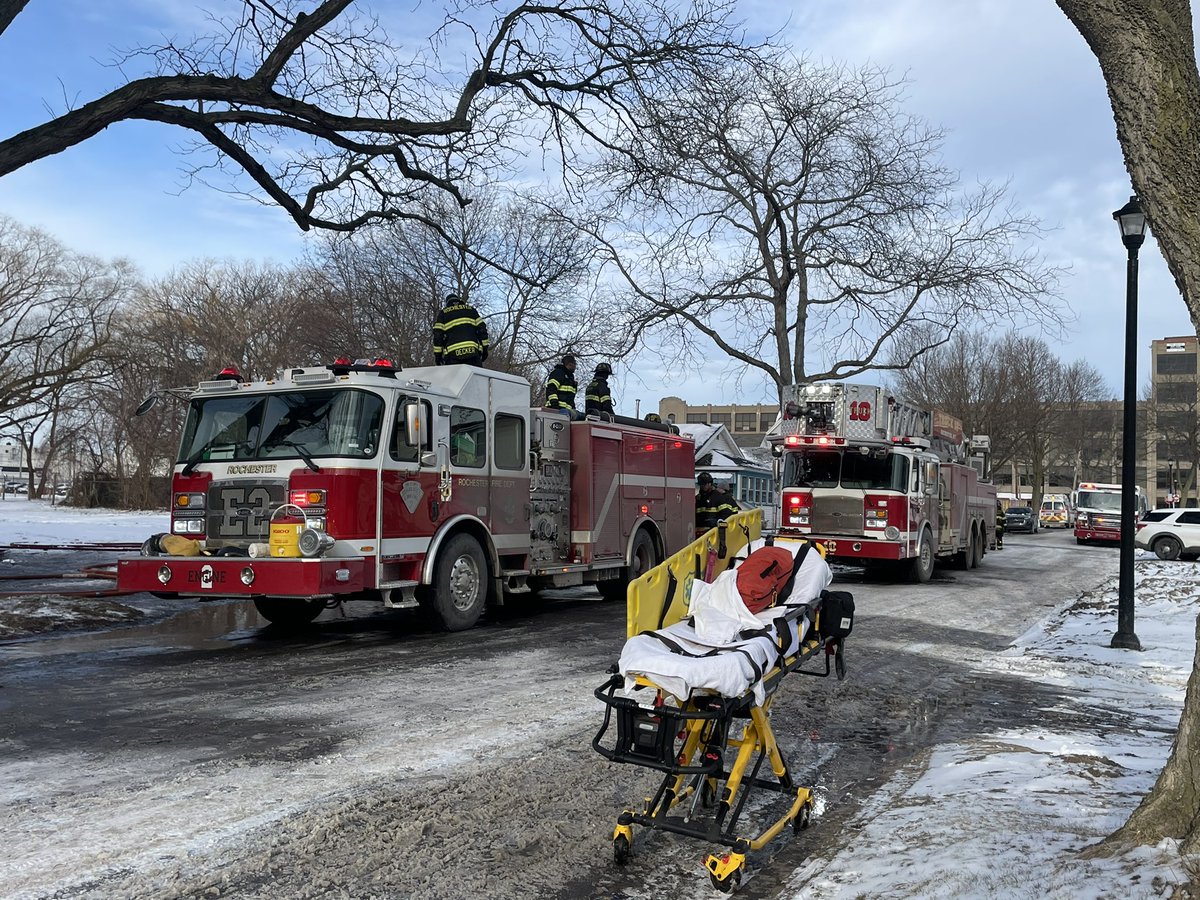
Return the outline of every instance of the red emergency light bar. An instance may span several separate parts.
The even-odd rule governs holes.
[[[844,446],[846,442],[844,438],[824,436],[813,436],[789,435],[785,437],[784,442],[786,446],[793,447],[804,445],[831,446]]]

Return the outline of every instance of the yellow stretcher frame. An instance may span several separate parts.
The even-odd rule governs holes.
[[[767,699],[759,706],[748,692],[740,698],[727,699],[703,694],[689,698],[677,707],[660,706],[664,696],[650,679],[636,678],[637,685],[656,692],[656,706],[649,710],[630,699],[614,697],[623,680],[618,673],[594,692],[607,706],[604,723],[592,743],[595,749],[611,760],[636,763],[665,772],[657,792],[636,809],[627,807],[618,819],[612,835],[615,862],[622,865],[631,857],[635,824],[721,843],[730,851],[708,853],[702,861],[715,888],[729,894],[740,885],[748,853],[762,849],[790,824],[798,831],[809,826],[813,801],[812,787],[795,785],[770,723],[770,705],[782,678],[825,649],[825,672],[808,671],[804,674],[829,676],[829,658],[836,653],[841,678],[841,642],[820,637],[820,599],[789,613],[794,619],[806,614],[811,622],[799,649],[762,676]],[[627,636],[673,624],[686,616],[692,580],[704,575],[712,556],[712,575],[720,574],[746,545],[761,536],[761,509],[737,514],[629,584],[627,599]],[[658,712],[659,728],[678,733],[665,735],[673,759],[660,751],[659,759],[641,758],[600,745],[613,714],[626,716],[626,726],[640,715],[645,722],[655,721],[653,714]],[[757,787],[793,797],[785,812],[753,838],[737,834],[737,822],[750,794]],[[706,811],[715,808],[707,825],[691,824],[701,803]],[[758,777],[762,762],[768,761],[774,780]],[[683,817],[671,814],[687,802],[688,808]],[[723,759],[731,751],[734,759],[727,771]]]
[[[630,582],[627,592],[627,639],[648,630],[653,630],[678,622],[686,616],[692,580],[704,577],[711,552],[714,557],[713,577],[726,569],[735,555],[749,543],[760,538],[762,530],[762,509],[754,508],[736,514],[725,520],[723,525],[712,529],[658,565]]]

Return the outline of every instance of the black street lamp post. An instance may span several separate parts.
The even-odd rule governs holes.
[[[1140,650],[1141,646],[1134,630],[1134,535],[1136,528],[1136,362],[1138,250],[1144,241],[1146,218],[1137,197],[1133,196],[1125,206],[1113,213],[1113,217],[1120,225],[1122,241],[1127,250],[1127,268],[1124,395],[1123,400],[1122,496],[1117,629],[1110,642],[1113,648]]]

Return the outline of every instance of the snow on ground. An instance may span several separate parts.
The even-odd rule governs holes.
[[[140,621],[147,610],[115,601],[96,598],[73,598],[55,595],[55,591],[102,589],[112,587],[109,581],[53,580],[30,582],[4,581],[3,576],[14,571],[17,561],[45,563],[46,573],[61,573],[54,564],[63,552],[35,550],[0,550],[0,592],[28,590],[40,592],[20,597],[0,597],[0,640],[60,630],[106,627]],[[0,547],[15,544],[67,545],[93,543],[139,543],[153,533],[166,531],[170,526],[167,512],[82,509],[37,500],[11,499],[0,501]]]
[[[1061,701],[1039,710],[1040,727],[1018,731],[1004,729],[967,741],[939,745],[895,778],[867,804],[844,833],[854,840],[827,858],[814,859],[795,873],[783,895],[799,898],[1148,897],[1171,895],[1171,887],[1190,881],[1172,842],[1109,859],[1082,859],[1078,852],[1117,829],[1152,785],[1169,754],[1195,652],[1195,621],[1200,608],[1200,572],[1194,564],[1138,561],[1135,628],[1144,652],[1117,651],[1108,646],[1116,622],[1116,577],[1110,578],[1019,638],[1009,650],[975,664],[980,671],[1059,688]]]
[[[109,509],[82,509],[22,498],[0,501],[0,546],[18,543],[56,544],[102,542],[141,542],[151,534],[168,530],[170,526],[169,515],[166,511],[121,511]]]

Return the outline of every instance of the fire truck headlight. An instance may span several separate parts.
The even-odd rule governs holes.
[[[187,531],[188,524],[187,520],[179,519],[172,522],[172,531],[177,534],[185,534]]]
[[[252,585],[255,579],[255,573],[252,567],[246,566],[241,569],[240,576],[242,583],[248,586]]]
[[[165,585],[171,580],[172,574],[171,570],[167,565],[163,565],[158,569],[157,576],[160,583]]]
[[[895,526],[887,526],[884,531],[884,537],[888,540],[898,540],[900,535],[899,529]]]
[[[204,521],[201,519],[189,519],[187,522],[187,532],[190,534],[202,534],[204,531]]]

